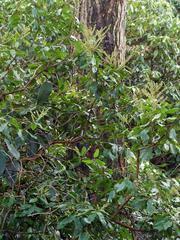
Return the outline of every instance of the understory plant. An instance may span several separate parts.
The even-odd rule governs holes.
[[[127,17],[127,64],[131,70],[132,74],[128,81],[133,84],[139,83],[150,79],[156,81],[163,81],[167,84],[172,81],[176,84],[178,84],[179,76],[179,63],[178,59],[180,46],[179,35],[179,26],[180,22],[179,17],[179,12],[175,9],[175,5],[178,10],[178,3],[175,1],[159,0],[155,1],[147,0],[131,0],[128,2]]]
[[[177,239],[179,232],[178,226],[179,222],[178,210],[179,198],[179,131],[179,93],[177,88],[172,82],[167,86],[165,82],[151,78],[139,85],[128,85],[127,80],[132,76],[129,68],[113,65],[113,57],[105,57],[100,45],[104,32],[84,29],[74,16],[74,7],[73,2],[61,1],[16,1],[7,0],[2,2],[0,9],[1,28],[0,41],[1,72],[0,77],[0,172],[1,176],[0,189],[0,239],[6,239],[67,240],[71,239],[86,240],[94,239],[113,240],[147,239],[162,240]],[[84,36],[80,41],[79,35]]]

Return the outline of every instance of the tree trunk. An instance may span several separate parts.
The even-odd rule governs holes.
[[[126,9],[126,0],[80,0],[79,11],[79,17],[80,21],[89,27],[93,27],[95,26],[98,30],[104,28],[108,28],[105,38],[103,42],[103,48],[108,54],[112,54],[114,52],[118,59],[118,62],[122,64],[125,62],[126,42],[125,31]]]

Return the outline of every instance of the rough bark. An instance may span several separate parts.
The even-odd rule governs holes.
[[[120,63],[125,63],[126,42],[125,31],[126,9],[126,0],[80,0],[79,9],[79,17],[80,21],[89,27],[93,27],[95,26],[98,30],[104,28],[108,29],[103,43],[103,47],[105,51],[109,54],[115,53],[118,58]]]

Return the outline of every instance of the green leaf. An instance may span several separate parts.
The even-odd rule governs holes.
[[[31,216],[31,214],[36,213],[42,213],[43,209],[38,207],[35,205],[27,204],[23,204],[25,205],[21,205],[21,211],[22,209],[21,215],[24,216]]]
[[[107,223],[104,216],[101,212],[97,212],[97,216],[98,216],[101,223],[103,223],[101,224],[105,226],[106,224],[107,226]]]
[[[116,192],[115,191],[111,191],[109,194],[108,198],[108,202],[110,202],[110,204],[115,197],[116,195]]]
[[[7,154],[4,152],[6,151],[0,150],[0,175],[4,172],[6,165],[6,163],[9,158]]]
[[[80,235],[78,234],[82,232],[83,224],[82,226],[81,219],[79,218],[75,218],[74,223],[74,227],[75,225],[74,229],[74,233],[73,233],[75,236]]]
[[[102,161],[98,159],[96,159],[95,162],[100,166],[105,166],[105,162]]]
[[[168,143],[165,143],[164,146],[165,151],[168,152],[170,147]]]
[[[177,148],[174,144],[170,144],[170,150],[173,155],[176,155],[178,153],[178,149]]]
[[[159,231],[164,231],[165,229],[165,232],[168,228],[172,227],[172,223],[171,219],[167,216],[157,216],[155,220],[154,226],[154,230],[155,229]]]
[[[126,151],[126,156],[128,159],[132,159],[136,160],[136,157],[134,153],[128,148]]]
[[[34,6],[32,9],[32,15],[34,19],[37,15],[37,10]]]
[[[152,200],[148,200],[147,205],[147,209],[146,207],[148,214],[151,216],[154,212],[155,214],[155,208],[154,208]]]
[[[86,159],[81,161],[87,165],[92,165],[93,164],[93,160],[89,159]]]
[[[134,183],[132,182],[127,178],[125,178],[124,181],[124,183],[127,189],[131,191],[135,191],[136,188],[135,187]]]
[[[177,142],[177,138],[176,140],[177,135],[175,129],[173,127],[170,131],[169,135],[170,139],[171,139],[175,142]]]
[[[148,129],[144,129],[144,130],[140,132],[141,141],[142,140],[144,144],[147,144],[149,139],[149,134],[148,136],[149,128],[146,128]]]
[[[52,91],[52,84],[50,82],[46,82],[42,84],[38,92],[38,98],[37,100],[38,104],[47,103],[48,101],[48,99]]]
[[[20,123],[16,120],[18,119],[12,118],[11,118],[10,122],[16,129],[20,129],[21,127]]]
[[[0,132],[4,132],[2,131],[7,130],[8,123],[4,123],[0,125]]]
[[[139,197],[135,198],[133,201],[132,199],[131,206],[136,210],[141,210],[145,209],[147,200],[145,198],[141,197]]]
[[[99,149],[95,149],[97,150],[95,151],[93,156],[95,157],[93,158],[97,158],[98,157],[100,152]]]
[[[90,237],[88,233],[81,233],[79,237],[79,240],[89,240]]]
[[[33,131],[39,126],[34,122],[32,122],[31,124],[31,128]]]
[[[57,226],[57,229],[62,229],[68,224],[74,221],[75,220],[75,216],[70,216],[66,218],[59,222]]]
[[[153,121],[159,119],[161,117],[161,113],[160,113],[156,115],[155,115],[153,119],[151,120]]]
[[[8,149],[12,155],[13,156],[18,160],[20,159],[20,155],[19,151],[15,148],[15,146],[6,139],[5,138],[5,142],[8,148]]]
[[[83,219],[87,224],[91,224],[95,219],[97,215],[93,213],[94,214],[92,214],[87,217]]]
[[[85,146],[84,145],[81,151],[81,156],[85,156],[87,152],[87,150]]]
[[[146,148],[140,151],[140,159],[143,161],[148,161],[152,159],[153,155],[152,148]]]
[[[123,191],[126,187],[126,185],[124,181],[120,184],[116,184],[115,187],[115,191],[118,192]]]

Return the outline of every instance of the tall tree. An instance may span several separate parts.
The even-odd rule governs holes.
[[[126,42],[125,30],[126,10],[126,4],[127,0],[80,0],[79,9],[79,17],[80,21],[89,27],[93,27],[95,26],[98,30],[103,28],[107,28],[107,32],[103,44],[104,50],[111,55],[114,51],[118,58],[118,62],[122,64],[125,62]]]

